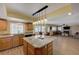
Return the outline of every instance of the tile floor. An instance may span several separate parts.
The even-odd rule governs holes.
[[[57,36],[53,43],[53,54],[56,55],[79,55],[79,39],[75,39],[71,37],[65,37]],[[0,52],[0,55],[23,55],[23,46],[19,46],[19,47],[11,49],[4,51]]]
[[[23,55],[23,46],[21,46],[7,50],[0,52],[0,55]]]
[[[58,36],[57,38],[59,39],[55,39],[53,43],[53,48],[54,50],[53,51],[55,55],[79,55],[79,39],[75,39],[71,37],[62,37]]]

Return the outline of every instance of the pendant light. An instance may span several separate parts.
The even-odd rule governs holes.
[[[46,26],[47,17],[46,14],[46,9],[48,6],[47,5],[45,6],[39,10],[32,14],[32,15],[38,17],[36,19],[38,20],[32,24],[35,24],[33,25],[38,27],[38,32],[41,32],[44,34],[45,30],[44,26],[45,28]],[[40,31],[40,30],[41,30],[42,31]]]

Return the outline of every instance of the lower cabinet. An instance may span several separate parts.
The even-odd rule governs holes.
[[[47,49],[48,51],[47,45],[43,47],[42,48],[43,52],[42,50],[43,54],[43,55],[47,55],[48,53]]]
[[[12,38],[10,37],[6,37],[8,38],[4,39],[4,50],[6,48],[7,49],[12,47]]]
[[[20,34],[19,37],[19,45],[23,45],[23,39],[24,35],[22,34]]]
[[[28,50],[27,46],[28,48],[28,43],[25,41],[23,41],[24,45],[23,46],[23,51],[26,56],[28,54]]]
[[[24,43],[23,48],[24,54],[27,55],[52,55],[53,53],[53,45],[52,47],[53,43],[52,45],[53,42],[50,43],[44,46],[45,47],[37,48],[33,47],[33,46],[25,41],[22,43]]]
[[[53,52],[52,48],[53,50],[53,46],[52,42],[47,45],[48,51],[48,55],[54,54],[51,52]]]
[[[14,47],[19,46],[19,37],[15,35],[14,37],[13,35],[12,43],[13,48]]]
[[[23,44],[23,36],[18,37],[20,36],[16,35],[13,35],[15,36],[6,37],[0,38],[0,51],[4,50],[18,46]]]
[[[6,39],[4,38],[0,38],[0,50],[2,50],[7,49],[12,47],[12,38],[10,37],[6,37]]]
[[[28,46],[27,49],[28,50],[27,53],[29,55],[34,55],[35,54],[34,51],[35,53],[34,48],[32,45],[28,44],[26,45]]]

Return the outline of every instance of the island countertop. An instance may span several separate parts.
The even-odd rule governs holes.
[[[56,37],[50,36],[45,36],[44,39],[37,38],[34,36],[30,36],[32,37],[24,37],[23,39],[30,44],[36,48],[40,48],[51,42],[55,39],[56,39]]]

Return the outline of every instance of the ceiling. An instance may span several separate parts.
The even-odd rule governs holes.
[[[48,5],[48,7],[46,11],[47,14],[49,14],[49,16],[48,16],[48,22],[47,22],[48,24],[58,24],[58,25],[62,25],[62,24],[69,24],[69,25],[72,25],[72,24],[79,24],[79,17],[78,16],[79,16],[79,4],[67,4],[67,3],[7,3],[6,6],[8,12],[12,13],[13,12],[15,16],[15,13],[18,14],[20,13],[23,14],[26,17],[26,16],[32,17],[32,14],[46,5]],[[68,14],[68,12],[71,12],[73,14],[69,16]],[[66,5],[69,5],[69,6],[66,6]],[[65,8],[64,6],[66,6]],[[70,8],[72,8],[70,9]],[[14,12],[16,12],[14,13]],[[50,17],[51,16],[51,17]],[[55,17],[54,17],[55,16]]]
[[[57,25],[67,24],[72,26],[73,25],[79,25],[79,3],[75,3],[71,4],[71,12],[70,10],[71,14],[72,15],[68,15],[69,11],[68,13],[66,9],[65,13],[59,15],[55,17],[51,17],[47,19],[49,19],[47,23],[50,24],[59,24]],[[67,9],[68,9],[68,8],[67,7]],[[61,8],[61,10],[62,10],[62,9]],[[65,9],[64,8],[64,10],[65,10]],[[60,12],[60,11],[59,10],[59,12]]]
[[[59,8],[65,6],[63,5],[68,5],[65,3],[7,3],[6,6],[7,10],[11,12],[18,12],[23,14],[27,16],[32,16],[32,14],[46,5],[48,5],[47,12],[48,13],[52,12]]]

